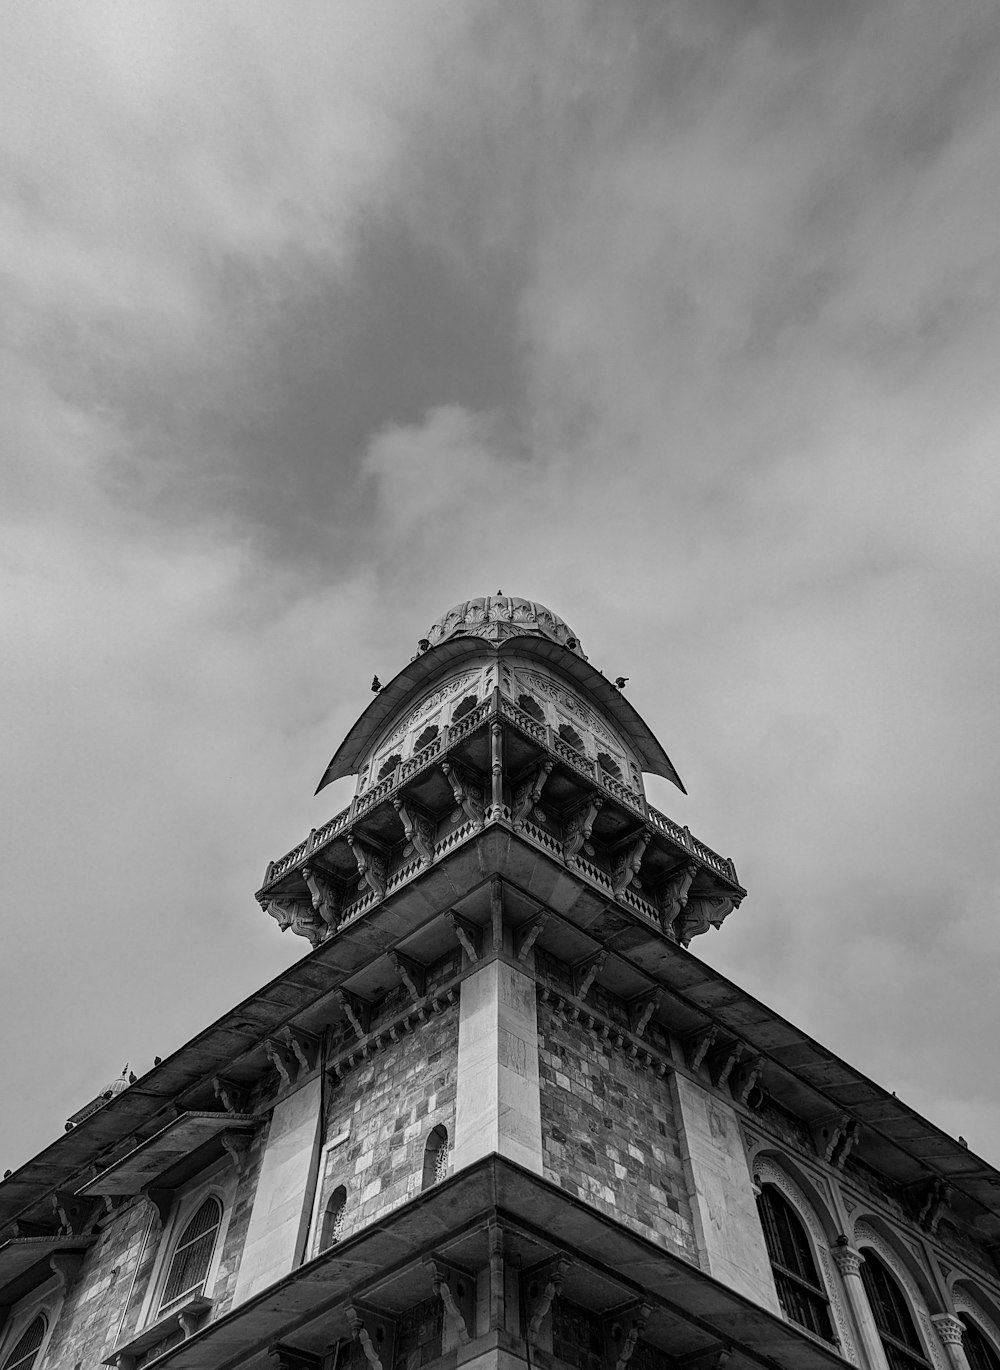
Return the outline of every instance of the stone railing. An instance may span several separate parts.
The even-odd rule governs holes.
[[[376,807],[421,771],[439,762],[441,757],[450,747],[497,715],[505,718],[527,737],[554,752],[561,759],[691,855],[731,883],[739,884],[734,864],[694,837],[686,826],[682,826],[646,803],[645,798],[625,785],[503,696],[499,696],[497,705],[488,698],[450,727],[370,790],[356,797],[350,806],[313,832],[290,852],[268,866],[264,881],[265,889],[343,832],[359,817]],[[634,905],[641,914],[656,920],[656,909],[628,890],[623,901]],[[453,845],[454,833],[444,840],[448,846]],[[540,830],[546,845],[552,840]],[[364,899],[350,908],[357,909]]]

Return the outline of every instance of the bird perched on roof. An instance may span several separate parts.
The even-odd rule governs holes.
[[[620,676],[615,679],[615,686],[620,690],[624,688],[629,679],[628,677],[622,677]]]
[[[374,675],[372,680],[371,689],[374,694],[380,692],[382,685],[377,675]]]

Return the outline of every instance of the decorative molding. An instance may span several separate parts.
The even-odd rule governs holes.
[[[842,1273],[858,1273],[861,1258],[848,1247],[837,1247],[831,1252],[826,1232],[806,1194],[783,1169],[766,1156],[755,1158],[752,1174],[759,1184],[771,1183],[780,1191],[792,1206],[806,1228],[829,1301],[830,1309],[843,1356],[853,1364],[860,1365],[860,1360],[850,1331],[850,1321],[840,1287],[833,1268],[835,1262]],[[847,1262],[852,1258],[858,1262],[853,1271],[849,1272],[841,1264],[841,1259]]]

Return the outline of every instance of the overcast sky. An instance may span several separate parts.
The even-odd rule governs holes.
[[[694,951],[999,1165],[996,1002],[1000,965],[997,690],[1000,473],[1000,13],[990,0],[671,0],[642,3],[420,1],[12,3],[0,10],[0,555],[3,910],[0,1170],[24,1162],[125,1065],[142,1071],[308,950],[253,903],[266,864],[349,801],[347,782],[311,797],[328,758],[369,699],[369,680],[401,669],[429,624],[454,602],[498,589],[546,602],[572,625],[595,666],[630,678],[629,696],[665,744],[691,795],[653,781],[653,802],[736,862],[749,899]]]

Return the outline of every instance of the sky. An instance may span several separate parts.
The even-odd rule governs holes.
[[[350,781],[311,797],[327,761],[381,679],[404,667],[428,626],[455,602],[499,589],[546,603],[571,623],[591,661],[626,688],[676,763],[690,796],[653,779],[651,801],[735,861],[749,898],[693,951],[998,1166],[1000,1120],[994,1080],[1000,925],[997,512],[1000,507],[1000,13],[990,0],[663,0],[660,4],[574,0],[339,0],[92,3],[16,0],[0,8],[0,851],[5,877],[0,984],[0,1173],[59,1136],[65,1120],[129,1065],[139,1074],[308,950],[253,902],[266,865],[350,801]]]

